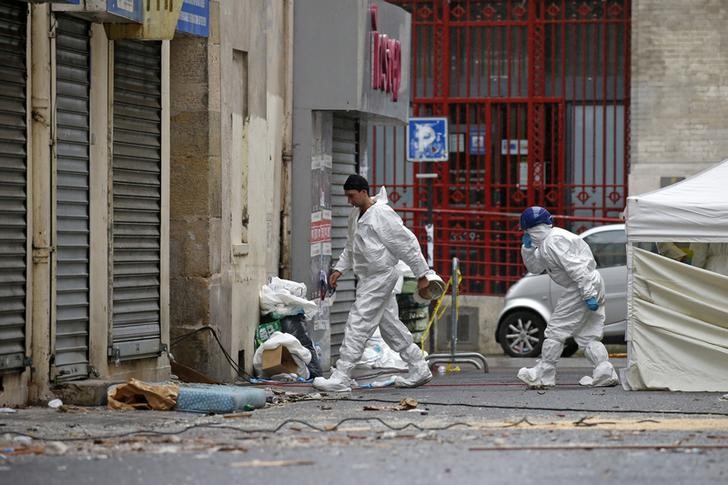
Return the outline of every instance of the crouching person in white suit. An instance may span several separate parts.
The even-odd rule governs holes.
[[[524,263],[529,272],[537,274],[547,271],[553,281],[566,289],[558,301],[547,325],[540,359],[535,367],[519,369],[518,378],[530,387],[537,388],[555,386],[556,364],[562,353],[565,339],[572,337],[594,367],[592,376],[585,376],[579,381],[582,386],[613,386],[618,384],[618,377],[608,358],[607,350],[601,342],[605,319],[604,301],[605,289],[602,277],[596,269],[596,263],[589,247],[580,237],[566,230],[553,227],[552,215],[542,207],[535,206],[527,209],[521,214],[520,227],[525,231],[521,252]]]

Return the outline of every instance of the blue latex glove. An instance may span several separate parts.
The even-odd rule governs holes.
[[[596,311],[599,307],[599,305],[595,297],[591,297],[584,301],[585,302],[588,308],[592,311]]]
[[[528,235],[530,234],[525,233],[522,238],[522,243],[524,247],[528,248],[532,248],[532,241],[530,236]]]

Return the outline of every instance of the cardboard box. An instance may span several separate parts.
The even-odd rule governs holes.
[[[264,350],[262,356],[262,364],[261,369],[264,376],[271,376],[282,373],[297,373],[298,366],[289,352],[283,345],[276,348]]]

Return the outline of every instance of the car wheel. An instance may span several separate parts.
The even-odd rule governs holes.
[[[500,325],[498,339],[505,353],[510,356],[515,357],[536,357],[540,354],[544,336],[544,332],[546,325],[543,319],[535,312],[524,310],[520,310],[511,313],[506,316]]]

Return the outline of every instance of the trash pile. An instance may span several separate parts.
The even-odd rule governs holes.
[[[314,345],[306,329],[306,322],[314,317],[320,309],[316,303],[305,298],[307,291],[305,284],[274,277],[261,288],[259,297],[262,320],[256,332],[256,351],[253,357],[253,366],[256,374],[259,378],[283,381],[309,380],[322,375],[319,358]]]
[[[257,377],[263,380],[291,381],[308,381],[323,375],[320,364],[320,356],[306,329],[306,323],[316,317],[319,307],[315,301],[310,301],[305,298],[307,291],[305,284],[273,277],[270,282],[261,288],[260,295],[261,322],[256,331],[256,351],[253,358],[253,366]],[[375,377],[384,373],[407,371],[407,364],[386,344],[378,328],[367,341],[361,358],[354,368],[353,376],[357,378]]]

